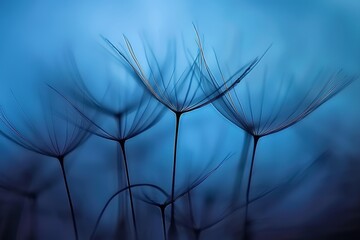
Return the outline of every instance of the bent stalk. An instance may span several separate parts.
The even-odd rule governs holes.
[[[140,187],[149,187],[159,191],[161,193],[166,196],[167,195],[165,191],[159,187],[155,185],[151,184],[135,184],[121,189],[114,193],[107,201],[101,211],[98,217],[93,230],[90,237],[90,240],[94,239],[95,235],[96,232],[101,220],[103,215],[105,212],[105,211],[113,199],[120,194],[131,188]]]

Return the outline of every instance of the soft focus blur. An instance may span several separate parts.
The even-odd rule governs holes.
[[[241,66],[270,49],[258,65],[245,79],[255,89],[261,78],[266,74],[269,87],[266,97],[271,101],[272,85],[275,90],[282,79],[296,80],[296,86],[308,88],[312,83],[308,76],[319,71],[334,72],[341,70],[351,76],[357,76],[360,71],[360,2],[353,0],[281,0],[167,1],[163,0],[107,1],[17,1],[1,0],[0,6],[0,105],[2,110],[24,136],[35,142],[40,140],[30,130],[35,127],[46,134],[46,122],[52,113],[61,118],[61,103],[51,104],[49,94],[56,94],[46,87],[47,83],[65,92],[77,91],[79,84],[70,76],[69,52],[72,52],[86,88],[100,101],[118,102],[117,94],[129,96],[134,87],[134,81],[122,78],[121,65],[103,39],[105,37],[118,46],[125,46],[123,35],[127,37],[140,57],[144,51],[144,42],[148,43],[160,58],[166,57],[168,43],[174,42],[180,52],[184,47],[193,53],[197,46],[197,40],[193,24],[199,32],[210,68],[216,68],[214,52],[225,72],[233,73]],[[298,123],[280,132],[262,138],[257,149],[251,193],[252,198],[268,193],[249,205],[252,239],[360,239],[360,175],[360,135],[359,80],[355,82]],[[243,222],[244,183],[238,184],[241,164],[249,169],[248,161],[251,156],[252,140],[245,132],[226,119],[211,104],[183,115],[180,126],[176,188],[179,193],[217,166],[223,159],[228,158],[214,173],[176,204],[176,217],[181,239],[241,239]],[[59,165],[55,159],[22,148],[0,134],[0,239],[74,239],[69,207]],[[66,157],[66,168],[75,210],[80,239],[88,239],[102,208],[110,196],[122,186],[118,182],[118,161],[122,151],[116,143],[96,136],[92,136]],[[175,124],[174,114],[166,110],[160,121],[152,128],[127,141],[126,146],[131,177],[134,184],[151,183],[159,186],[170,194]],[[159,209],[144,202],[145,196],[162,203],[164,196],[150,189],[135,188],[134,192],[140,239],[162,239],[162,228]],[[127,195],[123,194],[118,201],[113,201],[106,211],[96,233],[97,239],[117,239],[119,233],[118,218],[119,210],[125,212],[128,220],[126,228],[131,230],[131,217]],[[194,232],[195,228],[204,229],[198,238]],[[178,66],[182,67],[186,58],[179,58]],[[0,131],[9,131],[0,121]],[[43,106],[59,106],[55,110]],[[89,111],[90,117],[97,114]],[[237,87],[244,87],[243,81]]]

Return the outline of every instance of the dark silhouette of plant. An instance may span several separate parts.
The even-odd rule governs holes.
[[[161,193],[166,199],[161,203],[154,200],[148,195],[146,193],[142,194],[145,196],[139,198],[142,200],[142,201],[158,208],[159,208],[161,215],[161,219],[163,231],[163,235],[165,240],[167,239],[166,222],[165,209],[170,205],[190,192],[197,187],[202,183],[223,165],[232,155],[227,155],[218,165],[208,172],[204,172],[201,174],[193,181],[188,186],[181,190],[176,195],[172,201],[171,195],[164,190],[160,187],[153,184],[135,184],[121,189],[116,192],[108,199],[101,212],[98,218],[90,239],[93,238],[101,218],[105,211],[108,206],[115,197],[122,193],[129,188],[145,187],[149,187],[156,190]]]
[[[86,140],[89,136],[89,131],[86,130],[90,127],[88,122],[84,121],[83,117],[71,108],[62,99],[54,98],[55,94],[49,94],[46,98],[46,100],[42,99],[43,107],[44,124],[36,124],[35,121],[31,120],[20,105],[20,108],[24,116],[24,125],[26,129],[22,129],[14,124],[9,118],[2,107],[0,110],[0,121],[3,126],[2,134],[8,139],[14,143],[30,151],[49,157],[57,159],[61,169],[71,213],[73,227],[74,229],[75,238],[78,239],[78,229],[77,229],[75,213],[67,178],[65,167],[65,158]],[[14,94],[13,94],[16,101],[18,102]]]
[[[201,205],[203,206],[204,211],[201,212],[201,219],[197,222],[194,212],[194,207],[193,198],[190,192],[187,195],[187,199],[189,207],[190,214],[184,213],[181,217],[180,215],[178,222],[185,228],[190,230],[196,240],[201,239],[202,234],[207,230],[215,226],[229,216],[236,212],[237,208],[228,207],[221,216],[214,219],[212,212],[216,211],[215,208],[219,201],[223,203],[224,199],[219,200],[215,200],[215,193],[211,192],[207,193],[207,195],[203,201]]]
[[[58,181],[56,175],[52,174],[44,181],[40,181],[35,187],[33,179],[35,179],[43,169],[44,165],[39,162],[37,164],[35,159],[25,155],[26,157],[25,161],[31,161],[32,165],[28,168],[24,163],[25,169],[17,168],[17,175],[21,178],[15,179],[13,175],[9,175],[6,173],[2,172],[0,176],[0,190],[4,191],[21,199],[21,205],[23,209],[21,212],[21,217],[19,221],[20,226],[25,225],[29,230],[27,239],[37,239],[35,233],[37,222],[36,218],[34,216],[38,210],[37,201],[40,195],[55,185]],[[23,212],[26,207],[30,208],[31,214],[31,219],[29,219],[30,223],[26,222],[23,218],[24,213]],[[20,234],[24,234],[23,232],[18,230],[17,233]]]
[[[244,82],[245,86],[240,86],[229,91],[221,98],[213,102],[216,109],[226,118],[240,128],[244,130],[253,137],[253,147],[249,173],[246,190],[245,220],[244,231],[244,239],[250,239],[248,227],[250,223],[248,219],[248,207],[250,199],[250,191],[256,152],[259,140],[263,137],[276,133],[289,127],[300,121],[349,85],[355,78],[346,75],[341,71],[331,75],[321,71],[312,77],[311,85],[306,88],[295,86],[295,82],[292,78],[286,85],[283,78],[279,83],[269,82],[270,85],[266,86],[266,73],[261,84],[260,91],[260,96],[254,100],[255,91],[251,92],[248,81]],[[272,90],[276,84],[279,84],[278,89]],[[305,85],[304,81],[297,84]],[[255,85],[254,78],[251,82]]]
[[[203,233],[208,230],[216,226],[238,212],[244,210],[246,208],[246,204],[242,203],[234,205],[232,201],[230,204],[219,216],[212,216],[208,213],[216,206],[214,196],[209,195],[201,204],[205,206],[201,216],[200,222],[195,220],[195,216],[193,210],[193,197],[191,196],[191,192],[187,192],[187,197],[190,215],[185,213],[179,216],[177,221],[179,224],[192,232],[196,240],[201,239]],[[325,165],[330,156],[329,151],[325,151],[314,159],[302,169],[297,172],[286,180],[274,187],[261,193],[249,200],[248,205],[256,204],[261,199],[272,196],[277,198],[284,197],[284,195],[288,194],[290,190],[295,188],[299,184],[305,180],[310,176],[313,176],[319,168]],[[234,224],[233,228],[237,233],[238,228],[238,224]],[[227,201],[224,199],[218,199],[217,202],[222,202]],[[237,239],[240,235],[235,234],[233,239]]]
[[[91,116],[83,109],[78,108],[72,101],[53,87],[48,86],[64,98],[85,120],[91,124],[90,132],[99,137],[118,143],[121,149],[123,162],[124,163],[127,186],[132,186],[126,151],[126,142],[147,130],[156,124],[162,118],[164,108],[136,83],[134,79],[134,74],[129,74],[125,65],[123,69],[125,74],[119,77],[125,79],[127,86],[123,86],[119,90],[111,86],[111,81],[101,101],[97,100],[93,95],[86,85],[73,60],[73,69],[76,76],[78,87],[78,91],[74,93],[77,97],[81,97],[86,106],[95,111],[98,115],[102,115],[115,121],[115,126],[104,125],[97,117]],[[137,239],[137,230],[136,217],[133,197],[132,188],[128,188],[133,224],[136,237]],[[109,95],[114,97],[106,100],[103,99]],[[119,162],[121,162],[121,156],[119,156]],[[111,88],[112,92],[109,92]]]
[[[174,199],[171,195],[167,195],[167,199],[166,199],[162,202],[161,203],[157,201],[152,199],[150,195],[144,194],[144,198],[141,200],[160,209],[164,238],[166,240],[167,238],[166,223],[166,219],[165,212],[167,207],[171,205],[172,206],[179,199],[183,197],[201,184],[220,168],[232,155],[227,155],[222,161],[209,171],[208,172],[204,171],[201,173],[192,181],[189,180],[187,187],[180,189],[177,190],[178,193],[175,192],[175,196]],[[170,215],[170,221],[175,221],[175,219],[172,219],[172,215]],[[172,234],[177,234],[173,232],[173,233],[170,234],[170,237],[176,237],[171,235]]]
[[[90,240],[92,240],[95,236],[96,231],[99,225],[103,215],[105,212],[107,208],[113,199],[122,193],[132,188],[143,187],[148,187],[156,190],[162,194],[166,196],[168,195],[163,189],[155,185],[151,184],[135,184],[123,188],[112,194],[105,204],[100,213],[98,217],[94,228],[90,236]]]
[[[122,51],[106,38],[105,40],[120,58],[129,64],[146,88],[157,100],[175,114],[175,132],[173,162],[171,196],[174,201],[175,194],[177,155],[178,142],[180,121],[183,114],[193,111],[209,104],[222,96],[242,80],[257,64],[261,58],[256,58],[235,72],[223,82],[224,79],[217,79],[211,72],[206,62],[203,49],[201,43],[197,30],[195,29],[197,37],[198,50],[195,56],[186,57],[188,60],[185,67],[181,68],[177,59],[181,53],[174,48],[169,48],[165,59],[161,62],[154,52],[151,47],[145,47],[145,54],[146,64],[141,64],[129,40],[124,36],[127,49],[127,53]],[[171,218],[170,231],[177,231],[174,222],[174,208],[172,205],[171,212]]]
[[[12,184],[5,184],[1,180],[0,187],[0,219],[5,219],[2,221],[0,221],[0,225],[3,226],[9,224],[13,225],[6,230],[6,232],[0,229],[0,237],[5,239],[6,238],[16,238],[11,236],[12,232],[16,232],[16,237],[22,233],[22,231],[19,231],[21,225],[23,221],[22,222],[25,206],[26,208],[26,202],[34,203],[34,195],[31,193],[16,187],[12,186]],[[9,206],[11,206],[14,205],[17,210],[15,216],[14,212],[9,214],[13,214],[11,218],[7,218],[6,215],[5,208],[9,209]],[[16,231],[11,231],[12,228],[17,228]]]
[[[240,198],[241,194],[239,190],[240,189],[242,188],[241,184],[244,177],[246,164],[246,160],[249,154],[252,137],[248,134],[244,134],[243,146],[242,147],[241,151],[241,155],[239,159],[238,166],[236,170],[236,174],[237,173],[235,177],[233,194],[232,201],[235,204],[238,199]]]

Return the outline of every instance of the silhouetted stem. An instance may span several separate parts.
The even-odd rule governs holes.
[[[167,240],[167,233],[166,228],[165,213],[165,209],[166,205],[164,205],[160,207],[161,216],[162,220],[163,234],[164,240]]]
[[[202,231],[200,230],[202,229],[196,229],[194,230],[195,238],[197,240],[199,240],[201,236]]]
[[[182,113],[176,112],[175,114],[176,118],[175,125],[175,135],[174,148],[173,163],[172,178],[171,197],[171,217],[170,228],[174,227],[175,218],[174,217],[174,205],[175,189],[176,173],[177,155],[178,136],[179,130],[180,120]]]
[[[36,197],[34,197],[31,202],[30,209],[31,213],[30,211],[31,220],[32,218],[30,225],[30,240],[32,240],[36,239],[37,220],[36,216],[37,204]]]
[[[78,232],[76,222],[75,214],[70,192],[66,175],[64,164],[64,159],[63,157],[59,157],[58,159],[60,164],[61,169],[64,181],[67,194],[69,204],[71,212],[72,221],[75,235],[75,239],[78,240]]]
[[[117,189],[119,189],[123,187],[123,174],[122,176],[123,163],[120,158],[121,158],[122,153],[118,152],[121,151],[122,151],[121,148],[120,144],[118,144],[120,147],[120,151],[118,148],[117,151],[117,162],[116,160],[117,166],[117,177],[118,185]],[[118,226],[120,226],[122,224],[122,220],[123,208],[124,201],[119,196],[118,201],[118,216],[117,222],[118,220]],[[117,227],[119,228],[116,230],[120,232],[117,233],[117,236],[120,236],[121,227]]]
[[[241,154],[238,165],[238,169],[237,169],[235,178],[234,187],[233,199],[231,200],[235,203],[239,198],[240,194],[240,189],[242,189],[241,185],[244,177],[246,161],[248,154],[250,150],[251,139],[251,135],[247,133],[245,133],[244,138]]]
[[[36,194],[29,194],[32,196],[28,198],[30,199],[25,199],[25,203],[26,205],[25,206],[29,205],[29,212],[27,212],[27,218],[25,222],[26,226],[28,227],[27,232],[28,230],[28,236],[27,234],[26,239],[33,240],[37,239],[35,230],[37,229],[37,224],[36,226],[37,220],[35,216],[36,216]],[[18,237],[15,239],[24,239],[24,237]],[[23,219],[21,219],[21,225],[23,225]],[[31,202],[28,204],[26,204],[29,200]]]
[[[23,229],[24,221],[24,214],[26,217],[26,202],[24,199],[24,201],[21,205],[19,209],[20,217],[16,220],[18,220],[17,227],[18,230],[21,230],[15,232],[15,236],[14,239],[24,239],[24,235],[26,235],[26,228],[25,230]]]
[[[131,188],[138,187],[144,187],[144,186],[153,188],[157,190],[166,196],[167,195],[166,192],[159,187],[155,185],[151,184],[133,184],[135,185],[128,186],[119,190],[112,195],[108,200],[102,209],[100,214],[97,219],[95,226],[92,233],[90,237],[90,240],[94,238],[95,234],[101,219],[106,209],[113,199],[120,194],[127,190]]]
[[[253,153],[252,155],[250,168],[247,185],[246,192],[245,212],[244,231],[244,240],[249,240],[250,238],[249,232],[248,229],[249,225],[248,214],[248,208],[250,201],[250,191],[252,179],[254,165],[256,152],[257,145],[260,138],[259,136],[255,136],[253,135],[254,142],[253,149]]]
[[[131,186],[131,182],[130,179],[128,166],[126,154],[125,144],[125,140],[121,141],[119,141],[123,155],[124,164],[125,166],[125,170],[127,182],[127,187]],[[128,188],[129,192],[130,203],[132,215],[133,224],[135,233],[135,238],[138,239],[137,227],[136,222],[135,211],[134,207],[132,189],[130,188]]]

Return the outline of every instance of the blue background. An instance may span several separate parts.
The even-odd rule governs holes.
[[[1,0],[0,5],[0,104],[13,121],[24,128],[22,107],[31,120],[42,128],[44,92],[42,71],[64,69],[64,49],[73,48],[79,67],[90,90],[99,97],[104,93],[109,80],[117,79],[117,62],[104,50],[101,35],[116,43],[123,43],[123,33],[128,37],[137,51],[142,52],[141,39],[146,38],[157,53],[164,54],[164,46],[172,39],[194,46],[196,38],[192,24],[194,23],[203,37],[206,50],[210,54],[213,48],[227,67],[233,69],[261,54],[272,43],[272,48],[249,78],[259,78],[266,67],[275,81],[282,75],[294,75],[300,86],[308,84],[309,79],[303,79],[304,73],[321,68],[332,70],[342,69],[349,74],[357,74],[360,66],[360,2],[353,0],[315,0],[195,1],[58,1],[11,1]],[[281,191],[277,191],[258,201],[250,208],[255,239],[336,239],[340,236],[359,237],[360,220],[359,159],[360,86],[358,80],[296,125],[261,140],[257,153],[251,194],[255,196],[289,180],[294,176],[298,176]],[[0,136],[0,185],[28,191],[40,191],[34,213],[30,201],[5,190],[0,190],[0,236],[4,239],[27,239],[34,217],[39,224],[32,230],[37,239],[70,239],[73,235],[68,207],[58,164],[55,160],[25,150]],[[183,116],[180,128],[177,187],[186,187],[189,179],[193,179],[212,168],[230,153],[232,157],[195,191],[195,218],[198,225],[210,223],[223,213],[232,197],[238,164],[246,138],[245,133],[218,113],[212,104]],[[120,150],[115,143],[92,136],[88,141],[67,157],[67,169],[76,211],[81,240],[88,238],[101,208],[108,197],[118,189],[115,161]],[[168,111],[157,125],[144,133],[128,141],[127,146],[131,175],[134,183],[154,183],[170,192],[174,129],[174,116]],[[147,210],[148,206],[138,200],[138,212],[144,236],[160,239],[161,227],[157,210]],[[236,213],[230,218],[204,233],[203,238],[227,237],[227,226],[242,221],[242,212]],[[110,236],[115,231],[118,205],[112,204],[105,215],[99,231]],[[216,199],[211,212],[205,202],[209,195]],[[71,86],[62,79],[51,80],[57,84]],[[324,152],[328,153],[313,165],[310,164]],[[132,83],[121,82],[125,92]],[[151,191],[154,199],[162,198]]]

